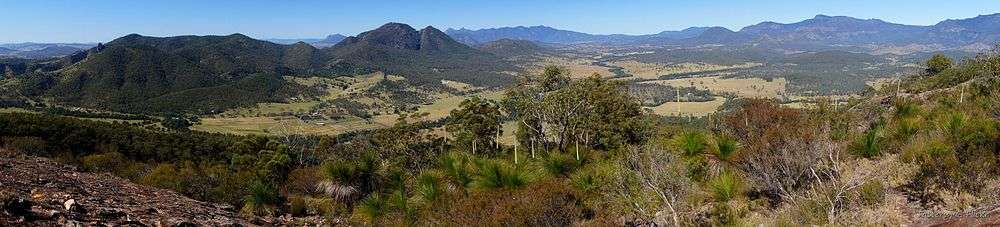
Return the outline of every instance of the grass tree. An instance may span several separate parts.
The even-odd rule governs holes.
[[[472,162],[468,157],[457,153],[452,153],[443,156],[439,162],[439,167],[443,174],[444,179],[452,188],[465,194],[473,182],[472,171],[471,172]]]

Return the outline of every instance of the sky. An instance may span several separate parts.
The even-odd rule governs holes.
[[[153,36],[244,34],[256,38],[319,38],[336,33],[352,35],[375,28],[387,22],[407,23],[416,28],[432,26],[443,30],[449,28],[481,28],[544,25],[562,29],[598,34],[649,34],[667,30],[679,30],[693,26],[722,26],[734,30],[764,21],[789,23],[811,18],[818,14],[834,16],[850,16],[864,19],[875,18],[895,23],[917,25],[931,25],[946,19],[961,19],[1000,12],[1000,0],[837,0],[663,0],[659,1],[637,0],[465,0],[428,0],[392,1],[362,0],[341,1],[337,0],[318,1],[298,0],[268,1],[246,0],[165,0],[161,1],[127,0],[0,0],[0,43],[27,42],[105,42],[132,33]]]

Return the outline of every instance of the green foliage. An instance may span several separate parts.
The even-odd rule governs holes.
[[[498,104],[491,100],[482,99],[478,97],[473,97],[462,101],[458,108],[451,111],[449,121],[446,125],[446,130],[455,137],[459,144],[463,144],[467,149],[490,150],[494,150],[502,133],[502,122],[503,118]]]
[[[575,160],[573,156],[563,153],[553,152],[547,154],[542,160],[542,164],[545,170],[550,174],[556,176],[566,177],[573,173],[581,164],[581,163]]]
[[[522,83],[509,89],[504,104],[505,110],[522,125],[518,140],[540,142],[544,150],[549,150],[550,143],[561,151],[566,151],[572,144],[597,149],[614,149],[626,144],[638,142],[645,139],[645,125],[640,122],[642,110],[638,100],[630,96],[625,88],[620,82],[602,79],[594,76],[574,81],[569,80],[566,71],[557,67],[547,67],[546,71],[541,75],[526,78]]]
[[[714,154],[716,158],[723,162],[730,163],[734,162],[738,154],[740,147],[739,142],[734,138],[727,136],[720,136],[716,138],[715,149],[713,149]]]
[[[855,155],[866,158],[872,158],[881,154],[884,147],[883,124],[880,120],[879,122],[873,123],[865,133],[852,144],[852,149]]]
[[[577,171],[570,176],[570,178],[573,188],[581,192],[588,193],[595,193],[607,183],[604,175],[597,169],[592,168],[584,170]]]
[[[164,127],[169,129],[176,130],[188,130],[190,126],[194,125],[186,119],[182,117],[166,117],[161,123]]]
[[[713,199],[718,202],[725,203],[742,197],[745,189],[745,186],[741,177],[734,173],[726,171],[720,174],[721,175],[716,176],[709,180],[708,184]]]
[[[489,160],[484,160],[476,163],[478,168],[475,176],[475,180],[474,184],[478,187],[484,189],[519,188],[528,184],[529,182],[528,176],[519,169],[519,168],[508,165],[502,162]]]
[[[40,76],[24,83],[23,91],[32,96],[39,96],[69,105],[131,113],[216,113],[226,109],[245,106],[267,101],[280,102],[307,88],[286,82],[280,77],[301,70],[294,63],[284,61],[282,54],[287,47],[263,41],[255,40],[242,35],[192,37],[194,36],[160,38],[131,35],[109,42],[103,50],[95,51],[54,73],[50,77],[63,78],[58,80],[50,79]]]
[[[269,215],[275,212],[274,207],[281,202],[280,198],[275,189],[271,186],[264,182],[258,181],[252,183],[249,190],[250,192],[245,199],[245,203],[241,211],[242,213],[252,215]]]
[[[439,166],[442,170],[446,180],[453,186],[463,192],[472,185],[473,182],[472,163],[468,157],[458,154],[452,153],[441,157],[441,161],[439,162]]]
[[[390,212],[390,205],[388,201],[382,197],[381,193],[373,193],[366,197],[365,199],[361,200],[360,204],[356,207],[354,213],[362,218],[367,224],[372,225],[376,224],[379,220]]]
[[[443,202],[446,195],[446,191],[442,177],[438,174],[433,172],[422,172],[417,178],[416,192],[422,202],[429,207],[433,208]]]
[[[926,61],[927,72],[931,74],[936,74],[946,70],[952,67],[953,63],[951,59],[946,56],[942,54],[935,54],[932,58]]]
[[[680,135],[676,140],[676,145],[681,151],[683,156],[687,158],[699,156],[705,152],[708,147],[706,138],[702,133],[694,131],[688,131]]]

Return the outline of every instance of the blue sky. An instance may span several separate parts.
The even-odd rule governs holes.
[[[663,1],[629,0],[623,1],[601,0],[544,0],[522,1],[518,0],[494,1],[469,0],[405,1],[320,1],[290,0],[282,1],[226,0],[204,1],[182,0],[145,1],[137,0],[98,0],[90,1],[68,0],[0,0],[0,19],[4,26],[0,31],[0,43],[19,42],[103,42],[131,33],[156,36],[223,34],[240,33],[259,38],[303,38],[320,37],[334,33],[353,35],[391,21],[406,23],[418,28],[430,25],[439,28],[483,28],[525,25],[545,25],[563,29],[602,34],[618,33],[629,34],[645,34],[696,26],[723,26],[734,30],[763,21],[794,22],[810,18],[818,14],[851,16],[861,18],[877,18],[892,22],[906,24],[929,25],[945,19],[959,19],[1000,12],[1000,0],[874,0],[870,1],[850,0],[831,1],[789,0],[727,0],[705,1],[685,0]]]

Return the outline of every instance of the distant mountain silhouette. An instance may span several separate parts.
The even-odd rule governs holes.
[[[339,34],[331,34],[333,35],[329,35],[323,39],[318,41],[310,42],[309,43],[317,47],[323,48],[326,47],[332,46],[340,42],[347,37],[343,35]]]
[[[16,50],[0,47],[0,55],[5,55],[16,52]]]
[[[733,45],[760,45],[764,47],[783,49],[800,49],[809,51],[833,49],[841,49],[876,52],[894,51],[901,52],[954,50],[973,51],[981,51],[989,48],[1000,41],[1000,14],[992,14],[967,19],[947,20],[931,26],[922,26],[895,24],[876,19],[859,19],[850,17],[818,15],[813,18],[793,23],[763,22],[734,31],[719,27],[694,27],[679,31],[667,31],[655,34],[643,35],[597,35],[558,29],[544,26],[495,28],[475,30],[463,29],[450,29],[446,32],[457,40],[469,44],[478,44],[504,39],[518,39],[536,42],[566,44],[581,43],[601,43],[619,45],[643,44],[648,45],[699,45],[710,44]]]
[[[82,51],[94,46],[94,44],[61,43],[60,43],[15,43],[11,44],[0,44],[0,57],[9,57],[33,59],[43,59],[66,56],[77,52]]]

